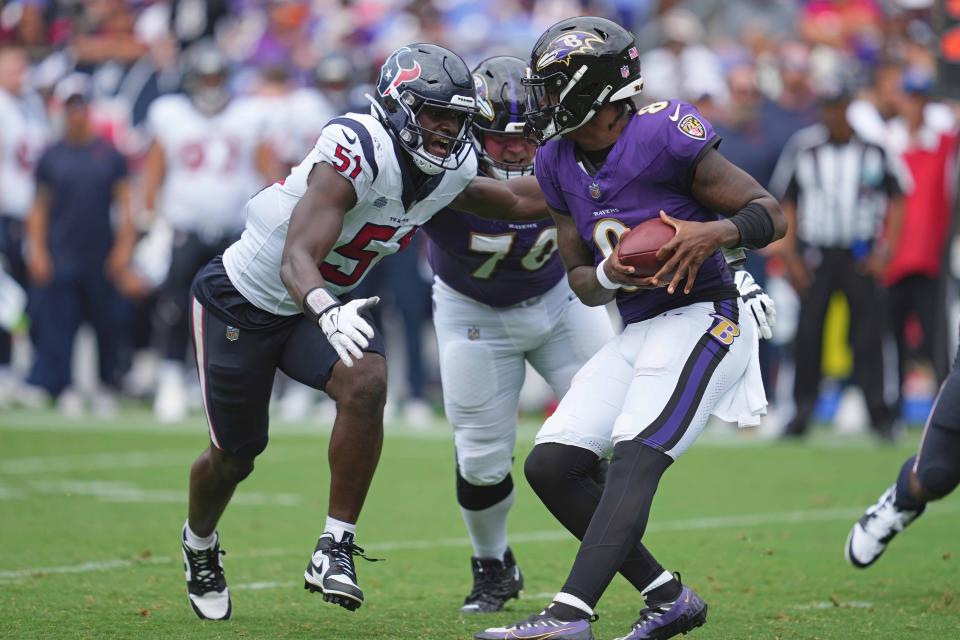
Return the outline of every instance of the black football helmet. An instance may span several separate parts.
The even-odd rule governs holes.
[[[477,110],[473,83],[468,67],[456,53],[437,45],[421,43],[402,47],[392,53],[381,68],[375,97],[367,96],[373,104],[372,111],[408,152],[419,169],[434,176],[444,170],[458,168],[468,157],[472,149],[472,143],[469,133],[471,121]],[[418,123],[418,116],[423,108],[437,108],[454,111],[461,127],[454,137],[424,128]],[[446,153],[442,157],[431,153],[424,147],[424,133],[433,134],[446,144]]]
[[[554,137],[574,130],[588,122],[604,104],[629,98],[640,93],[643,86],[638,52],[633,34],[611,21],[597,17],[576,17],[563,20],[549,28],[539,39],[533,49],[527,75],[523,82],[527,93],[526,134],[540,144]]]
[[[533,173],[533,163],[519,164],[494,159],[486,150],[486,138],[488,134],[523,137],[524,124],[524,105],[525,97],[522,83],[527,64],[519,58],[508,56],[495,56],[482,61],[474,70],[473,75],[478,111],[473,120],[472,131],[484,171],[493,178],[506,179]]]
[[[184,51],[182,59],[183,68],[182,82],[184,90],[196,108],[203,113],[210,115],[217,113],[226,106],[230,99],[228,84],[230,69],[229,61],[212,39],[206,39],[194,43]]]

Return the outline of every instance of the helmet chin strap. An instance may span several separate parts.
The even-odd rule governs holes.
[[[575,125],[562,129],[556,135],[560,135],[571,132],[579,128],[591,120],[599,109],[604,105],[605,98],[611,93],[612,88],[609,84],[603,89],[592,104],[591,108],[580,122]]]
[[[415,151],[405,147],[408,152],[411,156],[415,165],[423,172],[429,175],[437,175],[445,170],[445,164],[447,159],[440,158],[424,150],[422,143]],[[432,162],[423,156],[428,156],[438,164]]]

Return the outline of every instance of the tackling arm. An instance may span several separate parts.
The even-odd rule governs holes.
[[[450,205],[455,209],[468,212],[480,217],[497,220],[524,221],[540,220],[548,217],[549,211],[535,176],[526,176],[503,181],[477,175]]]
[[[356,203],[356,195],[352,184],[327,163],[322,162],[315,165],[308,178],[308,185],[306,191],[292,212],[281,261],[280,277],[294,301],[301,305],[307,293],[326,284],[318,266],[332,250],[341,232],[344,216]]]

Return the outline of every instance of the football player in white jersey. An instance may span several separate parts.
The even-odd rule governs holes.
[[[22,285],[26,280],[26,266],[23,254],[24,222],[34,198],[35,188],[34,169],[48,139],[48,128],[42,99],[26,87],[28,60],[25,49],[15,46],[2,46],[0,50],[0,267]],[[12,395],[13,383],[10,370],[11,350],[11,335],[0,328],[0,406]]]
[[[489,220],[453,211],[434,217],[424,228],[430,239],[428,254],[435,275],[433,294],[445,411],[453,427],[456,453],[456,496],[473,545],[473,587],[460,610],[466,614],[498,611],[523,588],[523,579],[507,540],[507,517],[514,501],[512,470],[520,392],[528,361],[548,382],[558,398],[564,396],[576,371],[614,335],[607,310],[582,304],[569,288],[557,248],[556,225],[549,219],[525,223]],[[472,126],[482,174],[500,179],[532,174],[535,146],[523,138],[524,91],[521,83],[527,64],[519,58],[499,56],[482,61],[473,73],[479,111]]]
[[[157,303],[155,332],[162,359],[155,402],[155,414],[160,421],[176,421],[185,417],[187,400],[184,384],[184,364],[188,348],[189,286],[197,271],[236,239],[244,225],[243,206],[247,199],[270,180],[276,178],[271,151],[265,141],[266,118],[253,99],[231,97],[227,84],[229,70],[226,58],[211,41],[202,41],[193,45],[184,53],[185,69],[183,82],[185,93],[160,97],[151,105],[147,121],[153,140],[144,163],[145,206],[156,213],[158,225],[168,225],[173,228],[170,266]]]
[[[433,44],[415,44],[396,50],[382,66],[370,116],[352,113],[329,121],[312,152],[282,181],[259,192],[246,204],[247,224],[240,239],[198,273],[193,286],[192,320],[196,357],[211,443],[191,468],[189,514],[181,534],[190,602],[197,616],[207,619],[228,619],[231,609],[216,526],[238,483],[252,472],[255,459],[267,446],[269,399],[276,369],[311,387],[327,391],[338,409],[328,450],[331,478],[327,521],[304,573],[306,589],[323,593],[324,599],[354,611],[364,602],[353,560],[363,550],[355,544],[355,528],[382,447],[386,376],[383,340],[368,312],[378,298],[341,301],[337,296],[349,293],[380,259],[405,247],[420,227],[447,206],[489,217],[528,220],[546,218],[547,210],[535,178],[525,177],[503,182],[479,176],[468,130],[476,109],[473,82],[468,68],[455,53]]]

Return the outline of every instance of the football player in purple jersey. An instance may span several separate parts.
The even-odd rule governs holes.
[[[556,412],[544,425],[524,466],[527,479],[548,508],[582,543],[566,582],[547,609],[520,622],[475,634],[480,640],[510,639],[592,640],[592,610],[618,571],[645,597],[645,608],[622,640],[661,639],[684,633],[705,623],[707,607],[702,599],[659,564],[642,542],[653,497],[663,474],[700,434],[710,414],[744,425],[757,424],[767,405],[757,362],[758,326],[740,318],[750,307],[739,295],[721,249],[760,248],[785,235],[786,221],[774,197],[717,151],[720,140],[692,105],[676,101],[655,102],[637,110],[630,99],[643,89],[634,35],[606,19],[580,17],[564,20],[545,31],[533,49],[527,79],[527,132],[539,142],[535,171],[557,227],[559,248],[571,288],[586,305],[596,306],[615,300],[626,327],[579,370]],[[626,230],[657,216],[677,228],[676,236],[657,254],[664,266],[652,277],[641,277],[617,259],[615,243]],[[584,472],[612,447],[612,456],[604,487],[592,483]]]
[[[545,378],[558,398],[566,393],[574,373],[614,335],[606,309],[583,305],[569,287],[557,248],[557,230],[551,218],[530,222],[495,221],[450,209],[427,222],[429,260],[435,275],[433,293],[445,411],[453,427],[456,453],[456,496],[473,545],[473,586],[460,610],[466,614],[498,611],[523,588],[523,577],[508,546],[507,518],[514,501],[512,470],[519,400],[528,362]],[[523,137],[525,99],[522,81],[527,64],[519,58],[499,56],[482,61],[473,72],[478,111],[471,126],[481,174],[500,179],[532,174],[535,145]]]

